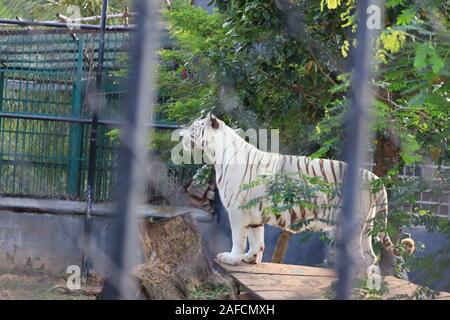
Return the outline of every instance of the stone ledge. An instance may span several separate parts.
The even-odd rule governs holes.
[[[0,197],[0,210],[7,210],[17,212],[27,212],[38,213],[57,214],[80,215],[84,215],[86,208],[86,202],[80,201],[59,200],[47,199],[40,199],[13,197]],[[159,206],[145,204],[140,206],[140,216],[147,218],[152,218],[161,219],[174,217],[186,214],[191,214],[197,222],[212,222],[213,218],[209,213],[203,210],[195,208],[185,207]],[[92,215],[100,217],[114,217],[115,206],[114,203],[94,203],[92,209]]]

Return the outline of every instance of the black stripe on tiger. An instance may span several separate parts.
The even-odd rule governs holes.
[[[386,235],[385,235],[382,240],[382,242],[384,246],[385,247],[389,247],[393,246],[393,244],[389,237]]]
[[[300,162],[300,158],[297,158],[297,167],[299,175],[303,180],[306,184],[306,179],[303,173],[303,170],[301,169]]]
[[[304,157],[305,169],[306,169],[306,173],[309,177],[309,159],[306,158],[308,157]]]
[[[220,183],[223,177],[224,176],[225,176],[228,169],[230,163],[234,156],[237,154],[238,150],[236,150],[232,156],[230,158],[225,168],[225,170],[221,170],[221,173],[218,180],[218,183]],[[222,168],[223,168],[225,152],[227,150],[228,146],[227,146],[224,151],[222,157]]]
[[[268,169],[272,161],[272,159],[275,157],[269,157],[269,160],[266,166],[266,169]]]
[[[306,216],[306,212],[305,208],[301,207],[300,209],[301,215],[302,220],[304,220]]]
[[[230,197],[228,202],[227,207],[229,207],[232,199],[234,195],[234,193],[232,193]]]
[[[262,227],[265,225],[263,223],[259,224],[250,224],[244,227],[247,229],[252,228],[257,228]]]
[[[250,153],[248,158],[247,156],[247,159],[245,171],[241,182],[240,185],[242,185],[245,179],[247,172],[250,160]],[[252,148],[252,150],[250,152],[254,150]],[[256,154],[256,153],[257,152],[253,153]]]
[[[252,182],[252,177],[253,169],[254,165],[253,164],[249,165],[253,168],[250,169],[250,174],[248,182]],[[263,155],[262,157],[260,153],[260,158],[258,163],[256,166],[256,175],[258,171],[258,169],[263,158]],[[238,198],[242,191],[243,190],[239,190],[236,195],[235,198],[236,199]],[[229,202],[228,203],[228,207],[231,202],[234,195],[234,193],[230,198]],[[251,189],[248,189],[246,193],[247,195],[250,193]],[[255,153],[255,157],[254,158],[256,158],[257,153]],[[253,159],[254,162],[255,159]],[[261,204],[262,206],[262,203]]]
[[[236,148],[236,150],[233,154],[228,161],[226,168],[225,166],[225,170],[222,175],[222,172],[220,177],[219,181],[220,184],[221,179],[227,175],[228,169],[229,166],[231,162],[234,157],[239,151],[240,149],[238,148],[240,147]]]
[[[281,228],[285,228],[286,224],[286,220],[285,222],[284,218],[280,217],[277,219],[277,223]]]
[[[260,158],[257,165],[256,166],[256,174],[257,174],[259,166],[260,166],[263,156],[260,154],[259,153]],[[250,171],[249,183],[250,182],[252,182],[253,165],[254,164],[251,164],[252,168]],[[248,193],[250,190],[249,188]]]
[[[291,220],[291,224],[295,223],[296,219],[297,221],[298,216],[294,209],[292,209],[290,210]]]
[[[284,168],[286,163],[286,156],[283,156],[282,163],[280,170],[281,174],[282,173],[284,172]]]
[[[218,183],[220,183],[223,176],[225,175],[230,162],[237,153],[239,150],[239,148],[236,148],[236,150],[233,155],[232,155],[228,161],[228,162],[225,168],[225,172],[223,169],[223,165],[225,164],[225,154],[229,147],[227,144],[224,149],[222,155],[221,162],[221,175],[219,176]]]
[[[335,164],[333,160],[330,160],[330,165],[332,173],[334,180],[335,183],[339,182],[338,181],[336,177],[336,175],[334,166]]]
[[[380,200],[384,197],[384,193],[382,192],[380,192],[375,202],[375,205],[381,206],[382,205],[386,205],[386,203],[380,203]]]
[[[311,166],[312,170],[313,177],[316,177],[317,175],[314,168],[314,161]]]
[[[328,183],[328,179],[325,172],[323,164],[324,160],[322,159],[319,160],[319,165],[322,175],[325,180],[326,183]]]

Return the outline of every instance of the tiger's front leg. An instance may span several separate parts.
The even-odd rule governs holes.
[[[239,211],[233,213],[230,212],[229,216],[231,229],[232,233],[232,248],[231,252],[225,252],[217,254],[217,258],[220,262],[231,265],[235,265],[239,264],[242,260],[244,252],[246,247],[248,231],[245,227],[246,225],[242,218],[239,215]]]
[[[261,263],[264,250],[264,226],[262,223],[260,226],[252,227],[250,228],[248,237],[249,241],[249,251],[243,256],[242,261],[247,263],[254,264]]]

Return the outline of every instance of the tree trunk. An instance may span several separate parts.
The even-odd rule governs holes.
[[[392,168],[399,163],[400,155],[400,151],[397,139],[395,139],[391,133],[386,133],[386,135],[377,134],[377,140],[376,149],[374,155],[374,164],[373,173],[380,177],[385,176],[388,172]]]
[[[293,234],[287,231],[283,230],[281,232],[272,258],[272,262],[275,263],[282,263],[284,259],[286,252],[288,248],[289,241],[292,235]]]
[[[374,155],[374,162],[373,173],[380,177],[387,175],[388,171],[393,168],[399,163],[400,157],[400,151],[398,142],[391,132],[387,132],[384,134],[378,134],[376,147]],[[380,257],[380,264],[379,264],[382,275],[386,276],[389,275],[395,275],[396,259],[383,248]],[[391,240],[395,242],[396,238]]]

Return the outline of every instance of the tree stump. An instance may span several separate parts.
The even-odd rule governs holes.
[[[143,248],[145,263],[136,267],[135,274],[142,283],[151,299],[181,299],[186,298],[189,287],[197,285],[209,278],[213,273],[211,262],[207,256],[203,246],[202,239],[193,219],[190,215],[184,215],[173,218],[166,219],[154,222],[148,220],[144,220],[141,225],[141,240]]]
[[[135,267],[133,274],[137,278],[138,286],[142,292],[136,296],[154,300],[175,299],[188,299],[189,291],[209,281],[221,282],[228,286],[230,285],[214,272],[211,262],[202,243],[202,239],[194,220],[189,214],[176,217],[153,221],[149,219],[143,220],[140,224],[140,237],[144,255],[144,263]]]

